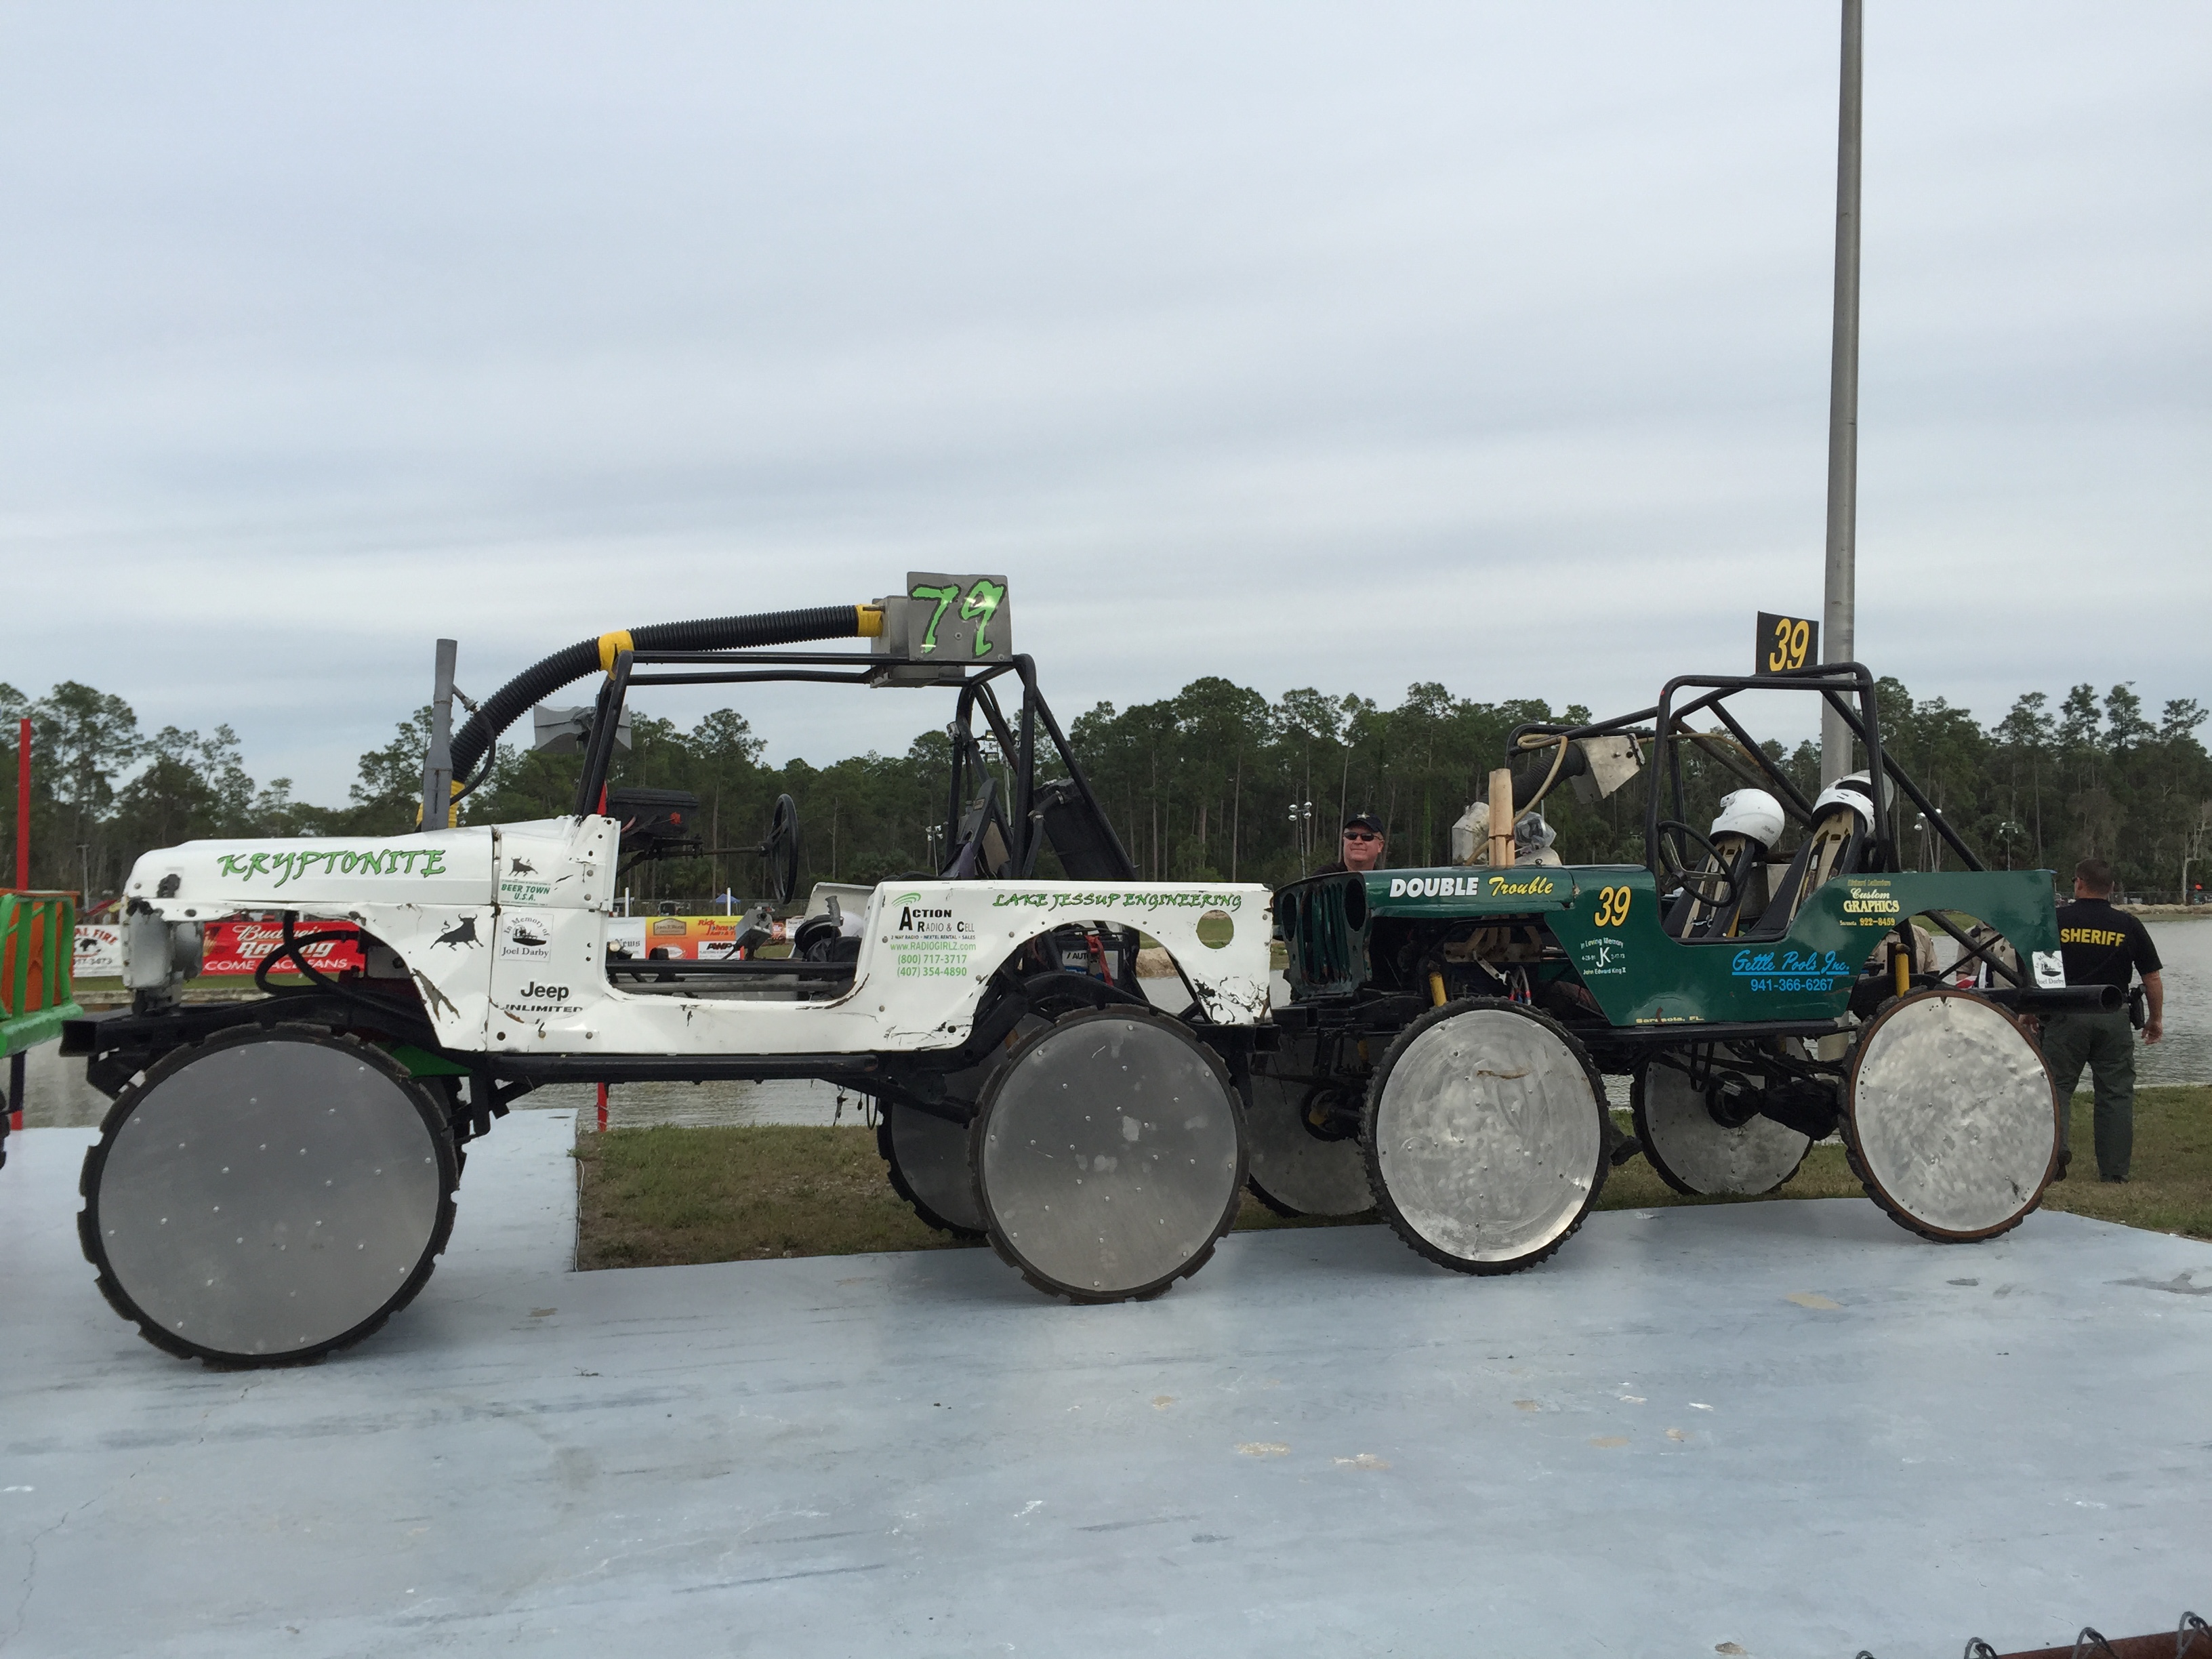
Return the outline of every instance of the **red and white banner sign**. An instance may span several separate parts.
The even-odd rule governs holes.
[[[205,928],[202,973],[210,975],[252,975],[264,960],[283,946],[282,922],[231,919],[208,924]],[[319,971],[329,973],[362,967],[363,960],[357,939],[349,938],[305,943],[301,952]],[[327,926],[304,921],[295,925],[295,936],[310,941],[318,932],[331,931]],[[278,974],[297,974],[297,966],[289,957],[270,970]]]

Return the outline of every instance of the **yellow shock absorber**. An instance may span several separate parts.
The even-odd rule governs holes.
[[[1432,1006],[1442,1006],[1449,1000],[1444,979],[1441,972],[1431,970],[1428,975],[1428,983]]]
[[[1911,965],[1912,958],[1910,951],[1900,945],[1893,948],[1893,965],[1896,994],[1901,998],[1911,991]]]

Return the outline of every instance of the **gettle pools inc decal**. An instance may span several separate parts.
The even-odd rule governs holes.
[[[1732,959],[1731,974],[1753,992],[1827,991],[1853,977],[1850,968],[1834,951],[1740,950]]]

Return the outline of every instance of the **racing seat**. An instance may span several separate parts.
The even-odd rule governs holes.
[[[1670,936],[1684,941],[1733,937],[1739,932],[1743,917],[1761,915],[1766,902],[1763,879],[1765,848],[1748,836],[1724,833],[1712,836],[1711,848],[1726,862],[1717,865],[1709,857],[1699,870],[1685,875],[1681,895],[1667,914],[1662,926]]]
[[[1863,816],[1849,805],[1830,806],[1808,826],[1806,837],[1756,922],[1741,936],[1755,939],[1774,939],[1786,935],[1808,896],[1832,877],[1858,872],[1869,839]]]
[[[1011,860],[1010,839],[997,799],[998,778],[987,774],[982,789],[966,811],[957,829],[957,849],[939,877],[949,881],[999,878],[1006,875]]]

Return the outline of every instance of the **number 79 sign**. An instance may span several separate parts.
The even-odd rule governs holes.
[[[1763,612],[1758,613],[1753,674],[1778,673],[1820,663],[1818,645],[1819,625],[1816,621]]]

